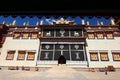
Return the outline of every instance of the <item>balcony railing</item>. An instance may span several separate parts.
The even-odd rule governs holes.
[[[83,65],[87,65],[87,61],[66,61],[66,64],[70,65],[74,64],[72,65],[80,65],[78,64]],[[45,61],[37,61],[37,65],[41,65],[46,64],[46,65],[53,64],[58,64],[58,61],[52,61],[49,60]]]

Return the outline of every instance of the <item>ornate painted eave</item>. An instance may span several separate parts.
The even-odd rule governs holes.
[[[110,21],[115,19],[115,18],[111,16],[109,16],[111,17],[107,19],[104,17],[102,16],[101,18],[100,16],[98,17],[93,16],[89,18],[89,16],[79,16],[79,15],[74,17],[70,16],[66,16],[65,18],[62,16],[57,17],[57,18],[53,16],[48,17],[50,18],[44,16],[40,17],[42,18],[35,16],[31,18],[29,16],[25,16],[23,19],[21,16],[16,16],[15,18],[11,16],[5,16],[7,17],[3,16],[0,16],[0,24],[6,24],[7,26],[11,26],[15,25],[20,26],[31,26],[44,25],[48,25],[57,24],[55,25],[62,24],[69,24],[73,25],[71,24],[75,25],[74,24],[78,25],[82,24],[93,25],[97,25],[99,22],[99,24],[108,25],[112,22]],[[59,20],[63,18],[63,21]],[[113,22],[114,24],[114,21]]]

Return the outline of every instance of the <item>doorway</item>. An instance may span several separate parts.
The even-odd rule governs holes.
[[[66,64],[66,60],[64,56],[62,54],[58,59],[58,64]]]

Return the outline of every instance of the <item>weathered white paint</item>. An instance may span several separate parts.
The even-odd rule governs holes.
[[[37,57],[39,49],[39,43],[40,45],[39,40],[40,39],[20,39],[22,38],[18,39],[14,39],[11,37],[7,37],[5,41],[1,52],[0,61],[0,66],[36,66]],[[26,53],[25,57],[26,55],[25,60],[17,60],[18,52],[20,50],[24,50],[28,51],[31,50],[35,50],[36,51],[35,55],[35,59],[33,61],[31,60],[26,60],[27,56],[27,55]],[[16,51],[14,57],[14,59],[12,60],[6,60],[7,52],[9,50],[15,50]]]
[[[120,67],[120,61],[113,61],[112,53],[110,53],[114,50],[115,51],[120,51],[120,37],[116,37],[113,39],[105,39],[107,38],[101,39],[96,39],[98,38],[92,39],[86,39],[87,47],[86,46],[86,51],[88,59],[89,67],[104,67],[110,65],[112,65],[116,67]],[[99,52],[99,50],[107,50],[109,59],[109,61],[101,61],[100,59],[100,55],[98,52],[99,61],[90,61],[90,56],[89,51],[91,50],[95,50]]]

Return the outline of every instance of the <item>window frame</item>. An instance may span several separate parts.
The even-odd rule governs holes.
[[[87,35],[88,39],[95,39],[95,32],[91,32],[87,32]],[[93,33],[94,37],[92,38],[89,37],[89,34],[92,33]]]
[[[95,33],[97,34],[96,35],[97,39],[104,39],[104,32],[100,31],[99,31]],[[103,37],[102,38],[97,35],[100,34],[101,32]]]
[[[33,39],[37,39],[38,38],[38,32],[31,32],[30,38]],[[37,35],[36,37],[32,37],[34,33],[35,34],[36,33]]]
[[[114,36],[112,31],[108,31],[104,33],[106,33],[106,39],[114,39]],[[110,33],[112,34],[112,37],[108,37],[109,32]]]
[[[35,57],[36,51],[28,51],[27,54],[27,60],[32,60],[33,62],[35,59]],[[33,59],[30,58],[30,59],[29,58],[29,54],[32,54],[28,52],[31,52],[35,55],[31,55],[33,56]]]
[[[6,60],[13,60],[14,59],[15,51],[16,50],[11,50],[7,51],[7,53]],[[10,59],[8,58],[9,52],[13,51],[11,52],[13,52],[12,57]],[[10,52],[10,54],[11,54],[11,53]]]
[[[30,32],[23,32],[22,35],[22,39],[28,39],[30,35]],[[28,36],[26,37],[24,37],[24,33],[28,33]]]
[[[24,51],[21,50],[19,51],[18,51],[17,61],[18,60],[25,60],[26,51],[22,50]],[[19,58],[20,55],[21,54],[18,52],[24,52],[24,53],[20,53],[22,54],[24,54],[24,57],[23,58]]]
[[[119,61],[120,61],[120,52],[112,52],[113,61]],[[114,54],[118,54],[119,58],[119,60],[117,58],[116,60]]]
[[[109,61],[108,52],[98,52],[100,53],[100,57],[101,61]],[[107,58],[106,60],[102,58],[102,54],[106,54]]]
[[[13,39],[19,39],[20,39],[21,35],[21,32],[14,32],[13,35]],[[15,36],[16,33],[19,33],[19,37],[18,35],[17,38]]]
[[[90,61],[99,61],[98,52],[89,52],[90,56]],[[92,54],[96,54],[96,58],[98,59],[92,59],[91,53]]]

